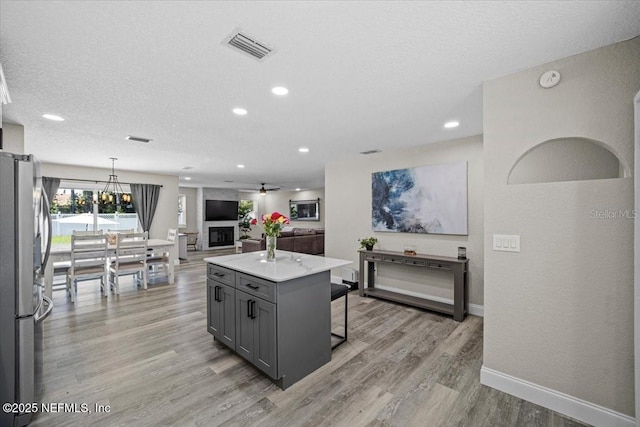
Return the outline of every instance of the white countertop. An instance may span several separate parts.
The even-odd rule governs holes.
[[[276,262],[267,262],[265,251],[252,252],[240,254],[205,258],[205,262],[224,267],[276,282],[286,281],[304,276],[321,272],[348,265],[352,263],[352,261],[298,253],[278,250],[276,253]]]

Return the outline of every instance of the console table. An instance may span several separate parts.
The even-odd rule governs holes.
[[[405,304],[450,315],[457,321],[462,321],[467,311],[468,299],[466,292],[468,284],[468,259],[419,254],[415,255],[406,255],[401,252],[377,250],[370,251],[359,250],[359,268],[361,284],[359,291],[360,296],[369,296]],[[454,298],[454,304],[449,304],[435,301],[424,298],[406,295],[396,292],[375,288],[375,278],[374,271],[376,263],[388,263],[410,267],[441,271],[448,271],[453,274]],[[365,269],[365,263],[367,267],[366,282],[368,286],[364,287]]]

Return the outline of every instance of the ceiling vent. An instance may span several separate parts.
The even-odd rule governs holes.
[[[0,63],[0,103],[2,104],[6,104],[11,103],[11,99],[9,93],[2,67]]]
[[[378,149],[374,149],[372,150],[364,151],[359,154],[368,155],[373,154],[381,152],[382,151]]]
[[[146,143],[148,143],[153,140],[151,139],[145,138],[128,135],[126,138],[128,140],[132,141]]]
[[[259,41],[243,32],[235,30],[232,34],[223,40],[223,44],[224,44],[234,49],[244,53],[260,61],[264,60],[269,55],[274,52],[274,49],[265,43]]]

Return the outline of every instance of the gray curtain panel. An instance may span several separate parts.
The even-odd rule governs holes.
[[[45,193],[50,204],[50,206],[53,202],[53,199],[60,185],[60,178],[48,177],[42,177],[43,187]]]
[[[133,203],[140,222],[144,231],[149,232],[157,206],[161,185],[146,184],[130,184],[131,188]]]

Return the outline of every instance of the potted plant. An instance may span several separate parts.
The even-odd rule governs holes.
[[[373,246],[377,243],[378,239],[374,237],[367,237],[365,238],[357,240],[360,242],[360,249],[364,248],[369,251],[373,249]]]

